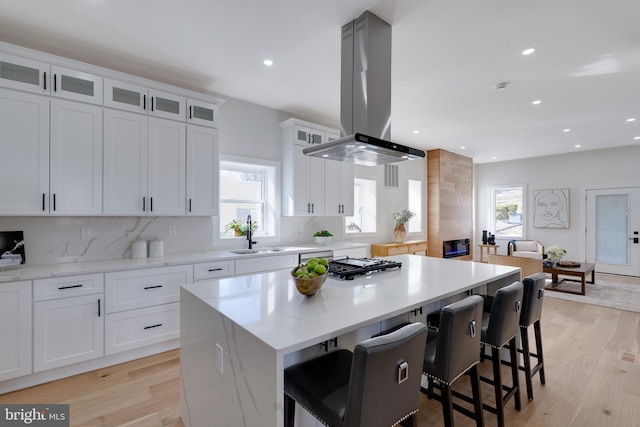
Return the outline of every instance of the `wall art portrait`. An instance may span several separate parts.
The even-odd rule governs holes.
[[[546,190],[537,190],[533,192],[534,202],[534,209],[533,226],[537,228],[569,228],[569,189],[548,189]]]

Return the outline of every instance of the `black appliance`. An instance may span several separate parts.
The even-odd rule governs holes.
[[[470,239],[457,239],[455,240],[443,241],[443,258],[451,258],[470,255]]]
[[[346,280],[353,280],[356,276],[372,274],[387,271],[385,270],[396,268],[401,268],[402,264],[401,262],[387,260],[375,258],[347,258],[335,260],[329,262],[329,266],[328,273],[333,276]]]

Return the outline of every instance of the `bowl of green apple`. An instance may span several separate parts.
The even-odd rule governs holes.
[[[306,296],[314,296],[326,280],[328,268],[328,261],[324,258],[312,258],[305,264],[300,264],[293,269],[291,273],[294,279],[298,292]]]

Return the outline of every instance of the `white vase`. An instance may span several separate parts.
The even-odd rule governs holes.
[[[329,244],[331,241],[331,236],[315,236],[315,241],[317,245],[325,246]]]

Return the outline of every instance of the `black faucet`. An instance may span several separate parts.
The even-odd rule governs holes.
[[[248,226],[246,236],[247,236],[248,244],[248,249],[252,249],[252,244],[257,244],[258,242],[252,240],[252,222],[251,215],[248,215],[247,222]]]

